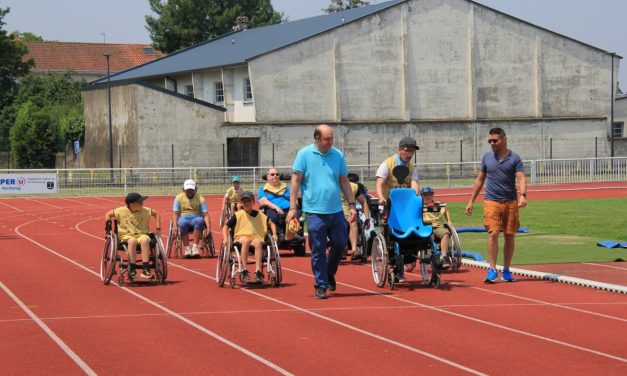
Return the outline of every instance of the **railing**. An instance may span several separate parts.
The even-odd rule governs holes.
[[[197,181],[200,191],[204,194],[223,194],[230,185],[232,176],[240,176],[242,188],[256,192],[263,183],[268,166],[260,167],[223,168],[210,167],[178,168],[166,168],[78,169],[0,170],[0,174],[57,173],[58,196],[80,196],[103,195],[121,196],[133,191],[137,191],[143,194],[159,194],[170,195],[181,191],[184,180],[191,178]],[[592,158],[524,161],[525,170],[530,185],[597,182],[627,181],[627,157],[615,158]],[[463,163],[444,163],[418,164],[419,177],[421,185],[429,185],[436,188],[471,187],[480,169],[480,162],[465,162]],[[359,174],[361,180],[368,188],[373,189],[378,165],[349,165],[349,171]],[[278,166],[279,170],[287,176],[292,166]],[[0,197],[7,196],[3,191]]]

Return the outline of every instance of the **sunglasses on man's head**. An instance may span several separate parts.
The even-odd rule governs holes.
[[[488,141],[487,139],[488,143],[493,144],[495,144],[499,142],[501,140],[499,139],[488,139]]]

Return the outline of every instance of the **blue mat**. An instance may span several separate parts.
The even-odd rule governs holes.
[[[466,258],[470,258],[475,260],[476,261],[483,261],[485,260],[480,253],[476,252],[462,251],[462,257]]]
[[[596,244],[597,246],[611,249],[614,248],[627,248],[627,242],[619,242],[611,240],[604,240],[606,241],[597,242]]]
[[[463,227],[461,228],[456,228],[457,233],[472,232],[486,232],[486,231],[485,227]],[[529,228],[522,227],[518,229],[519,234],[520,233],[525,233],[529,232]]]

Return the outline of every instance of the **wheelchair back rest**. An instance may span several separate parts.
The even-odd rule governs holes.
[[[117,225],[117,221],[115,220],[107,220],[106,222],[105,229],[107,233],[113,233],[117,234],[118,232]]]
[[[399,183],[401,183],[405,181],[410,172],[408,167],[403,165],[397,165],[397,166],[393,168],[392,173]]]
[[[390,207],[388,223],[392,234],[398,238],[419,237],[423,238],[430,237],[432,233],[432,226],[423,224],[423,204],[422,197],[418,196],[413,188],[395,188],[390,191]]]

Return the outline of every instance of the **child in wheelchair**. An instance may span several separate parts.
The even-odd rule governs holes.
[[[111,230],[111,220],[116,220],[118,224],[117,229],[120,242],[126,242],[128,247],[129,267],[128,275],[131,280],[136,277],[135,255],[138,243],[141,249],[142,267],[141,277],[147,279],[152,279],[149,262],[150,254],[150,247],[149,226],[151,218],[155,218],[157,235],[159,233],[161,220],[158,212],[143,206],[144,200],[148,198],[137,193],[129,193],[125,199],[126,206],[119,207],[110,211],[105,214],[105,223],[108,223],[105,228],[108,234]]]
[[[423,222],[426,224],[431,224],[433,231],[433,235],[436,241],[440,243],[441,253],[440,255],[441,269],[449,269],[451,266],[449,255],[449,242],[451,234],[447,228],[442,225],[442,218],[446,219],[446,223],[450,226],[452,226],[450,214],[444,203],[439,202],[434,200],[434,190],[430,187],[426,186],[420,189],[423,200],[423,204],[425,208],[423,212]]]
[[[240,185],[240,178],[237,176],[232,176],[232,186],[228,188],[223,199],[222,207],[224,208],[228,205],[230,209],[231,214],[236,212],[237,210],[241,209],[241,201],[240,203],[241,197],[242,189]]]
[[[172,221],[175,225],[172,228],[172,236],[176,237],[180,233],[182,242],[184,247],[184,254],[186,258],[195,257],[200,257],[199,244],[204,230],[210,231],[211,227],[210,220],[205,199],[197,191],[196,183],[193,179],[189,179],[184,182],[183,191],[176,196],[173,203],[173,210]],[[188,233],[190,229],[193,230],[192,237],[192,243],[190,247]]]
[[[268,220],[267,216],[259,211],[253,209],[255,201],[253,193],[248,191],[243,191],[240,196],[243,209],[235,213],[223,227],[222,245],[225,246],[229,236],[229,232],[233,232],[233,243],[241,243],[241,257],[243,268],[240,274],[240,279],[244,282],[250,281],[250,275],[247,269],[247,260],[250,246],[255,249],[255,282],[259,283],[263,282],[262,262],[263,254],[263,244],[265,239],[269,223],[272,232],[274,241],[277,240],[275,223]]]

